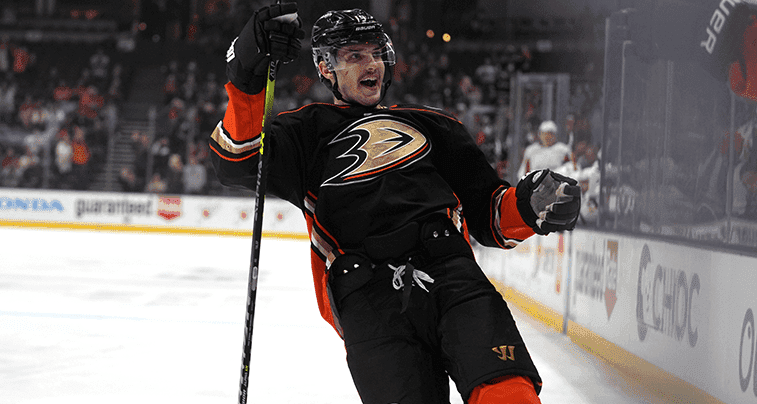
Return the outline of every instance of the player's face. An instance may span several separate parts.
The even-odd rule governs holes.
[[[345,100],[364,105],[376,105],[381,99],[381,93],[385,71],[385,65],[381,57],[381,49],[375,44],[360,44],[358,45],[350,45],[339,49],[334,73],[337,77],[339,90]],[[340,99],[336,103],[345,104]]]
[[[550,146],[556,143],[557,139],[555,133],[551,132],[545,132],[543,131],[539,133],[539,137],[541,141],[541,143],[545,146]]]

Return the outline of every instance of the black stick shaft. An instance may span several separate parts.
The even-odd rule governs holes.
[[[248,284],[248,291],[243,352],[241,371],[239,397],[239,404],[247,404],[251,348],[259,268],[260,249],[262,232],[263,215],[266,187],[265,140],[266,124],[269,120],[273,106],[273,97],[278,61],[272,61],[269,67],[266,89],[266,94],[259,155],[256,188],[256,196],[255,211],[253,227],[251,257]]]

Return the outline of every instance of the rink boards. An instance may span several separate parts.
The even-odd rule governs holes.
[[[674,402],[699,403],[757,403],[757,354],[754,311],[757,307],[757,259],[658,241],[579,229],[569,233],[531,238],[512,251],[502,251],[481,247],[477,248],[478,259],[490,278],[500,287],[507,298],[538,318],[570,336],[572,340],[594,354],[606,359]]]
[[[0,188],[0,225],[36,226],[128,231],[180,232],[231,235],[251,235],[255,198],[239,198],[125,193],[53,191]],[[290,204],[274,198],[266,198],[263,228],[265,235],[290,237],[307,239],[305,221],[301,212]]]
[[[545,323],[564,333],[586,350],[609,361],[675,402],[710,403],[757,403],[757,343],[754,311],[757,307],[757,258],[646,239],[582,229],[569,233],[530,238],[514,250],[506,251],[476,246],[476,255],[483,268],[509,301]],[[254,200],[250,198],[227,198],[138,194],[69,192],[0,188],[0,226],[86,229],[147,232],[177,232],[247,236],[251,234]],[[304,217],[296,208],[281,200],[267,198],[263,235],[307,239]]]

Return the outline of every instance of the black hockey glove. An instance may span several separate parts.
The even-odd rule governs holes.
[[[574,228],[580,212],[581,200],[581,189],[576,180],[551,171],[546,169],[531,172],[521,179],[516,188],[517,206],[523,220],[528,225],[538,234],[544,235],[556,231],[572,230]]]
[[[227,76],[232,83],[243,92],[250,94],[257,94],[264,89],[267,77],[267,70],[271,60],[289,63],[297,57],[301,48],[300,40],[305,36],[301,19],[297,18],[290,22],[275,19],[281,16],[296,13],[298,9],[296,3],[283,3],[262,8],[256,11],[246,24],[239,35],[232,43],[226,55],[227,65]]]

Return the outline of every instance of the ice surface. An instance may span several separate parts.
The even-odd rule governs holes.
[[[241,361],[250,250],[250,239],[229,237],[0,228],[0,363],[0,404],[59,403],[237,403]],[[320,318],[313,291],[308,242],[263,238],[260,273],[252,346],[249,403],[335,404],[360,402],[346,367],[344,347],[335,332]],[[642,387],[631,385],[599,360],[577,348],[565,337],[515,312],[520,329],[545,381],[541,397],[543,403],[657,403]],[[455,393],[450,403],[463,403]]]

